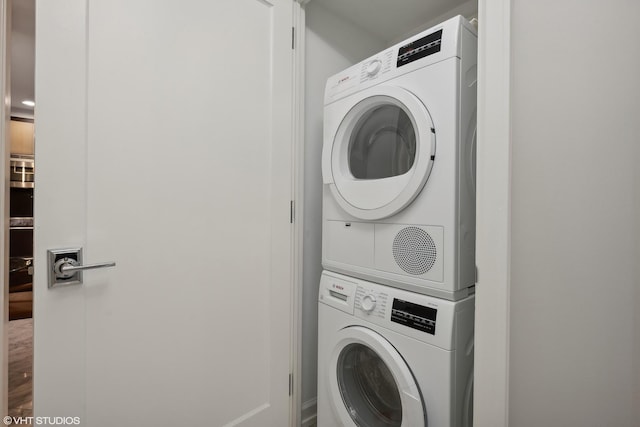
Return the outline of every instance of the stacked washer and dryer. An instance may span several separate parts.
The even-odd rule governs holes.
[[[472,425],[475,256],[475,167],[477,36],[475,28],[460,15],[423,32],[331,77],[325,86],[324,141],[322,160],[323,192],[323,272],[319,289],[318,427],[466,427]]]

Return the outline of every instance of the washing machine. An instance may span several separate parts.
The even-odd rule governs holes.
[[[323,241],[322,262],[325,269],[450,300],[462,299],[472,293],[475,280],[475,173],[477,38],[476,29],[463,18],[458,16],[383,51],[328,79],[325,92],[322,164],[323,190]]]
[[[319,296],[319,316],[317,426],[325,427],[471,427],[473,418],[473,369],[474,295],[458,301],[444,300],[325,271],[321,278]]]

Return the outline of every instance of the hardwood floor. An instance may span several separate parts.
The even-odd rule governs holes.
[[[8,416],[19,417],[33,417],[33,411],[32,389],[33,367],[33,319],[29,318],[27,319],[13,320],[9,322],[9,400],[8,404],[9,412]]]

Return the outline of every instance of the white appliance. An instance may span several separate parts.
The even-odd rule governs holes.
[[[321,279],[319,297],[318,388],[317,414],[318,427],[471,427],[473,418],[473,351],[474,295],[456,302],[435,298],[324,271]]]
[[[475,28],[459,15],[392,47],[328,79],[325,92],[324,139],[322,159],[323,191],[323,249],[322,262],[325,269],[359,277],[417,292],[453,300],[466,297],[475,283],[475,168],[477,37]]]

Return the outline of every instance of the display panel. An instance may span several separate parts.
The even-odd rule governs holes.
[[[398,54],[397,63],[398,68],[404,65],[406,65],[414,61],[436,53],[441,50],[442,30],[440,30],[400,47]]]
[[[397,323],[434,335],[436,326],[437,309],[394,298],[392,308],[391,321]]]

